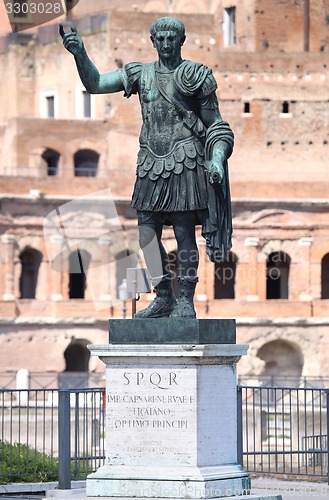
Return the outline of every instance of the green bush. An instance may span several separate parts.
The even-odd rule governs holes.
[[[24,444],[16,443],[13,445],[7,442],[0,442],[0,484],[6,484],[16,482],[35,482],[58,481],[58,460],[48,454],[42,453]]]

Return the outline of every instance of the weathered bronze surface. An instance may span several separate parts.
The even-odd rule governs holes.
[[[113,319],[109,321],[109,343],[114,344],[188,344],[194,345],[205,344],[236,344],[236,329],[235,320],[231,319],[222,319],[166,318],[159,319],[143,319],[143,321],[136,319],[129,320]]]
[[[156,296],[153,302],[144,310],[135,314],[139,318],[184,317],[195,318],[193,299],[197,281],[198,253],[194,227],[200,223],[207,247],[207,254],[212,261],[224,261],[231,246],[232,221],[227,161],[233,150],[234,136],[229,124],[222,119],[216,95],[217,84],[211,70],[202,64],[182,59],[181,48],[185,40],[185,28],[182,22],[174,18],[164,17],[153,22],[150,29],[152,43],[158,54],[157,62],[147,64],[132,62],[116,71],[101,75],[86,53],[82,39],[73,25],[67,34],[60,25],[60,32],[65,48],[74,55],[79,75],[87,91],[94,94],[119,92],[123,91],[126,98],[138,93],[140,99],[143,122],[139,140],[140,144],[135,185],[132,197],[132,206],[137,212],[141,247],[155,288]],[[174,296],[167,254],[161,241],[162,228],[166,223],[173,226],[177,244],[177,256],[179,291],[178,302]],[[155,260],[152,242],[160,249],[161,266]]]

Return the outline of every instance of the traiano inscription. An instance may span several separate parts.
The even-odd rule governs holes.
[[[116,462],[122,453],[129,454],[133,459],[146,453],[161,454],[171,454],[181,457],[185,450],[180,449],[182,433],[186,434],[187,442],[195,426],[196,400],[191,387],[191,378],[185,370],[168,370],[164,368],[155,370],[144,368],[146,369],[114,369],[110,377],[113,380],[108,383],[107,402],[107,428],[109,432],[109,451]],[[116,444],[114,436],[120,436]]]

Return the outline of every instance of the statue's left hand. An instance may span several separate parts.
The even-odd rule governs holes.
[[[223,163],[219,160],[215,158],[214,158],[209,161],[205,161],[205,166],[209,176],[209,182],[212,184],[218,183],[221,184],[224,178],[224,170]]]

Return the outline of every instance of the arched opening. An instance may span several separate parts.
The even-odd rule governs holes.
[[[116,264],[116,294],[117,298],[120,298],[119,291],[119,287],[127,276],[127,268],[136,268],[138,265],[138,259],[137,255],[129,250],[121,252],[117,254],[115,258]]]
[[[74,175],[78,177],[84,176],[89,177],[94,177],[97,175],[98,165],[100,155],[96,152],[92,150],[87,149],[83,149],[76,152],[74,156]]]
[[[323,258],[321,264],[321,299],[329,299],[329,253],[327,253]]]
[[[21,263],[21,273],[19,282],[20,298],[23,299],[35,299],[39,268],[43,257],[41,253],[37,250],[27,247],[19,256]]]
[[[87,346],[90,342],[84,339],[74,339],[65,350],[64,355],[66,367],[63,373],[59,374],[59,388],[84,388],[88,387],[88,376],[90,353]]]
[[[291,259],[290,259],[289,255],[283,252],[279,251],[280,252],[274,252],[269,255],[267,260],[266,283],[266,299],[288,299],[289,293],[289,272]]]
[[[259,350],[257,356],[265,362],[265,365],[260,375],[260,380],[263,385],[289,386],[293,383],[292,387],[298,384],[302,373],[303,365],[303,356],[299,347],[293,343],[280,339],[265,343]]]
[[[69,299],[83,299],[85,296],[85,292],[87,284],[86,277],[91,257],[91,256],[87,251],[83,250],[78,250],[71,253],[69,257]]]
[[[237,257],[233,252],[229,252],[227,259],[223,262],[215,262],[214,267],[215,267],[214,294],[215,299],[235,299],[235,284],[237,261],[238,261]]]
[[[76,340],[71,342],[65,351],[64,356],[66,364],[65,372],[88,372],[90,353],[86,345],[86,341]]]
[[[49,148],[50,149],[46,149],[42,155],[42,157],[45,161],[47,165],[47,175],[50,176],[54,176],[58,175],[58,170],[60,155],[61,154],[54,150]]]

